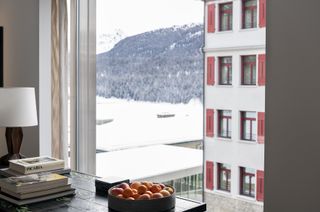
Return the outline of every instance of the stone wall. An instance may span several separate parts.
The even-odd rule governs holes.
[[[263,205],[258,203],[252,203],[242,200],[231,198],[225,197],[221,195],[209,193],[205,192],[205,194],[204,199],[207,204],[207,212],[263,212]]]

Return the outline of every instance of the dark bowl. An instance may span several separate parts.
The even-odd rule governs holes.
[[[111,190],[119,186],[117,186],[111,187],[108,191],[108,207],[114,211],[121,212],[164,212],[172,210],[175,206],[175,198],[176,200],[175,191],[173,187],[174,193],[167,197],[159,198],[160,199],[140,200],[128,200],[115,197],[115,196],[111,195]],[[166,187],[171,187],[172,189],[171,185]]]

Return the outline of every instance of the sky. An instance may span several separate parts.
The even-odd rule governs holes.
[[[97,36],[104,34],[109,34],[118,29],[122,30],[126,36],[129,36],[152,30],[161,28],[170,27],[174,25],[182,25],[192,23],[203,23],[203,1],[199,0],[97,0]]]

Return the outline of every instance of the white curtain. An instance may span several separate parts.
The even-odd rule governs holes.
[[[52,156],[57,158],[64,159],[67,167],[68,163],[68,78],[69,74],[68,67],[68,57],[68,17],[67,0],[52,0],[51,26],[52,36],[51,40],[52,52],[51,60],[52,80],[51,90],[52,100]]]

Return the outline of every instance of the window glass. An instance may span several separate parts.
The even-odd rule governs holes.
[[[256,85],[256,56],[242,56],[242,85]]]
[[[218,170],[219,174],[218,179],[219,179],[218,184],[218,189],[231,192],[230,191],[231,189],[231,167],[230,165],[218,163]]]
[[[241,115],[241,129],[242,127],[241,138],[242,140],[255,141],[256,139],[257,126],[256,121],[256,113],[254,112],[242,112]]]
[[[257,26],[257,4],[256,0],[244,0],[243,3],[243,28],[247,29],[248,28],[256,28]]]
[[[223,31],[232,30],[232,3],[227,3],[225,4],[220,4],[220,8],[219,6],[220,12],[220,31]]]
[[[251,197],[255,197],[255,182],[256,184],[255,170],[253,169],[245,168],[241,167],[240,169],[241,175],[241,185],[240,192],[243,196],[244,195]]]
[[[224,85],[231,85],[232,83],[232,57],[220,57],[219,60],[220,64],[219,69],[220,67],[220,75],[219,73],[220,79],[219,84]]]
[[[219,110],[219,128],[218,126],[219,131],[218,133],[219,137],[230,138],[231,138],[232,127],[231,118],[232,118],[231,111],[229,110]]]

